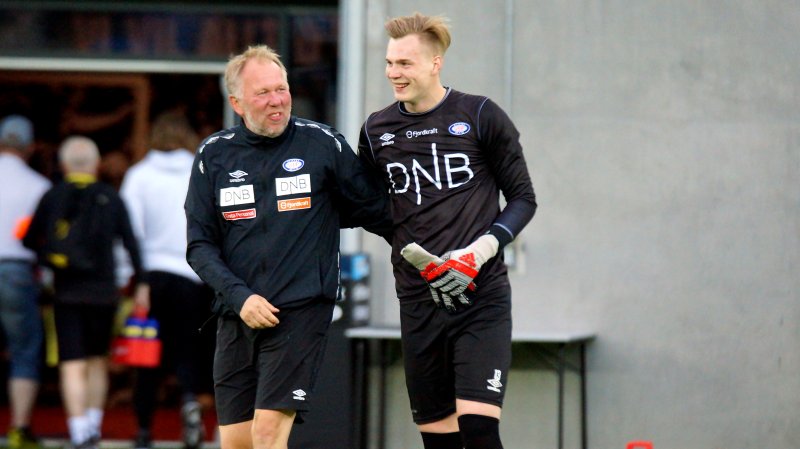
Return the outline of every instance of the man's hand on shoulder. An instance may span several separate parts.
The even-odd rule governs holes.
[[[259,329],[275,327],[279,322],[276,315],[280,310],[274,306],[265,298],[257,294],[253,294],[246,299],[239,314],[242,320],[250,327],[254,329]]]

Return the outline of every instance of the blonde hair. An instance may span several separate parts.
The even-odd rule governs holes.
[[[246,63],[252,59],[275,62],[286,76],[287,71],[278,54],[271,48],[265,45],[257,45],[255,46],[250,46],[243,53],[234,56],[230,58],[226,66],[224,77],[225,85],[229,95],[236,97],[241,95],[240,89],[241,89],[240,75]]]
[[[100,154],[96,143],[90,138],[83,136],[71,136],[64,140],[59,149],[58,153],[59,161],[67,172],[80,172],[93,173],[97,168],[100,161]]]
[[[150,147],[159,150],[187,149],[192,150],[199,144],[199,139],[195,131],[191,126],[186,116],[181,112],[173,110],[161,113],[155,120],[152,126],[150,136]]]
[[[396,17],[387,21],[384,26],[389,37],[393,39],[398,39],[409,35],[416,34],[425,42],[432,46],[442,57],[451,44],[451,37],[447,23],[448,19],[442,16],[426,16],[416,12],[411,16]]]

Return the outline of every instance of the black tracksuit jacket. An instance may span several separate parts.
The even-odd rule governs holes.
[[[339,253],[340,227],[364,226],[375,232],[390,223],[387,193],[378,180],[366,170],[340,133],[328,126],[293,116],[285,132],[274,139],[254,134],[242,125],[215,133],[203,142],[197,152],[185,205],[188,230],[187,260],[192,267],[216,292],[214,308],[216,312],[238,315],[246,299],[253,293],[261,295],[277,307],[300,305],[307,301],[320,298],[340,299]]]

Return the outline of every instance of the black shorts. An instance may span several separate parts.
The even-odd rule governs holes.
[[[401,303],[400,307],[403,355],[406,381],[414,423],[423,424],[437,421],[455,413],[455,398],[502,406],[511,360],[511,292],[509,286],[486,292],[475,299],[472,306],[455,314],[450,314],[443,309],[437,308],[432,300]]]
[[[253,420],[255,409],[282,410],[296,410],[295,422],[303,423],[303,414],[309,410],[309,404],[312,400],[314,387],[323,356],[334,305],[333,300],[316,300],[296,308],[282,307],[278,315],[280,323],[274,328],[256,330],[249,328],[239,317],[221,316],[218,321],[217,338],[213,372],[217,413],[219,425],[228,425]]]
[[[112,332],[117,306],[109,305],[63,304],[56,302],[54,306],[54,315],[57,337],[59,362],[98,356],[105,356],[109,354]]]

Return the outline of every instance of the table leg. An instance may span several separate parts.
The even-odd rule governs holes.
[[[558,449],[563,449],[564,437],[564,392],[565,362],[565,355],[566,345],[563,344],[559,346],[558,353],[557,371],[558,379],[558,443],[557,445]]]
[[[380,361],[379,376],[378,419],[378,449],[385,449],[386,419],[386,401],[387,391],[386,384],[388,360],[388,341],[384,339],[380,340],[379,351],[380,351],[379,358]]]
[[[366,449],[367,433],[368,428],[365,413],[367,409],[367,392],[368,394],[366,359],[366,349],[367,341],[357,338],[352,340],[351,346],[353,355],[351,369],[352,369],[354,382],[353,387],[352,412],[353,424],[353,447],[357,449]]]
[[[579,344],[579,366],[581,409],[581,437],[582,449],[587,449],[587,418],[586,395],[586,380],[585,375],[586,371],[585,364],[585,344]]]

